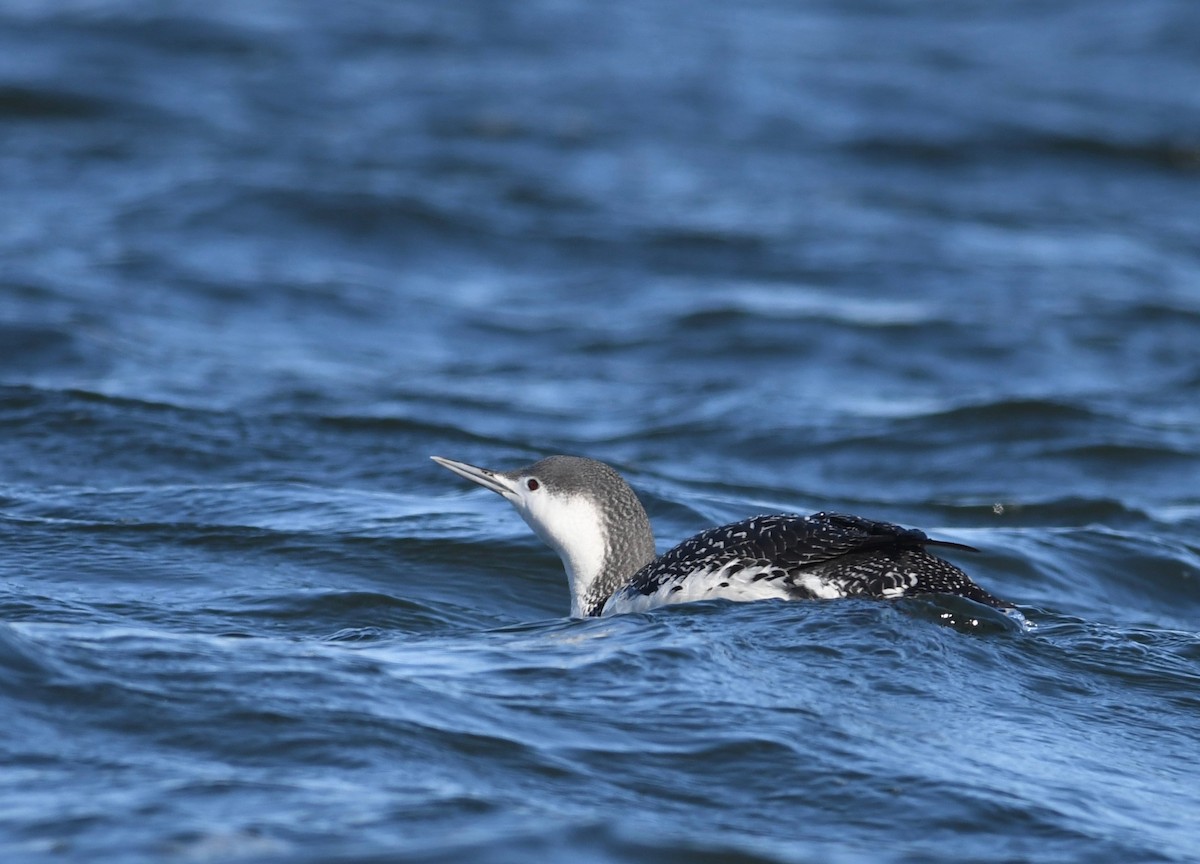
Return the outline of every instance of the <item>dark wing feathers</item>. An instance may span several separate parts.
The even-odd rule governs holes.
[[[820,512],[807,517],[793,515],[761,516],[707,531],[693,539],[705,538],[709,541],[724,541],[723,549],[752,558],[762,558],[801,567],[811,566],[852,554],[887,550],[920,549],[930,546],[976,551],[973,547],[948,541],[933,540],[920,530],[844,514]]]
[[[929,546],[977,552],[965,544],[931,539],[920,530],[844,514],[821,512],[805,517],[797,515],[771,515],[755,517],[702,532],[675,547],[634,575],[623,591],[652,594],[668,581],[685,578],[696,570],[740,564],[777,566],[801,592],[801,574],[813,573],[843,588],[847,595],[890,596],[883,592],[900,588],[906,593],[956,593],[996,606],[1008,606],[980,589],[958,568],[925,552]]]
[[[802,520],[810,525],[817,534],[839,537],[841,546],[849,547],[841,554],[883,548],[921,548],[932,546],[975,552],[980,550],[965,544],[932,539],[919,529],[905,528],[896,524],[871,520],[856,516],[836,513],[818,512]]]

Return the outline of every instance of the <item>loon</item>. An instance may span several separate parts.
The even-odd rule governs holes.
[[[658,557],[648,515],[631,487],[612,466],[588,458],[556,455],[510,472],[495,471],[440,457],[431,457],[437,464],[508,499],[538,537],[561,557],[570,587],[573,618],[644,611],[664,605],[712,599],[736,601],[822,599],[865,597],[886,599],[939,594],[958,595],[1022,619],[1015,607],[982,589],[957,567],[927,551],[931,547],[978,552],[965,544],[932,539],[920,530],[838,513],[762,515],[703,531]]]

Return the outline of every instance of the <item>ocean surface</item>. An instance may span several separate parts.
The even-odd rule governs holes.
[[[1200,8],[1193,0],[911,3],[896,0],[521,2],[0,0],[0,860],[7,862],[755,862],[1197,862],[1200,852]],[[983,551],[947,555],[1028,617],[1029,631],[964,600],[705,603],[606,619],[572,620],[563,568],[503,500],[438,468],[431,454],[509,470],[554,452],[587,455],[616,465],[645,501],[662,551],[695,531],[761,512],[836,510],[904,523]]]

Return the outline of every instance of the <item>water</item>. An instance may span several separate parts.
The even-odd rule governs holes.
[[[2,1],[0,9],[0,858],[17,862],[716,861],[770,862],[1191,861],[1200,856],[1200,491],[1200,11],[1190,0],[992,4],[812,3],[181,3]],[[503,501],[438,469],[429,454],[507,469],[559,451],[612,462],[643,496],[663,548],[694,531],[759,512],[837,509],[913,525],[984,550],[953,559],[1038,625],[1026,634],[959,601],[706,604],[603,620],[572,621],[562,568]]]

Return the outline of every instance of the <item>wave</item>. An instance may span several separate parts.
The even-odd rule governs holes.
[[[50,656],[34,641],[28,639],[8,623],[0,621],[0,687],[13,693],[18,693],[31,684],[44,681],[54,676],[57,672],[56,665]],[[0,606],[5,607],[9,605],[7,600],[2,600]]]
[[[1013,127],[1006,130],[990,130],[988,137],[979,137],[966,133],[942,138],[895,135],[884,137],[863,137],[847,142],[847,148],[857,156],[870,160],[896,160],[945,166],[985,162],[992,165],[1021,161],[1038,162],[1050,157],[1086,162],[1108,163],[1116,167],[1142,166],[1185,174],[1200,172],[1200,147],[1185,136],[1172,137],[1157,130],[1140,131],[1123,137],[1116,134],[1104,136]]]
[[[0,86],[0,118],[13,122],[36,120],[67,120],[92,121],[109,116],[118,110],[119,103],[97,95],[71,91],[55,86],[26,86],[5,84]]]

